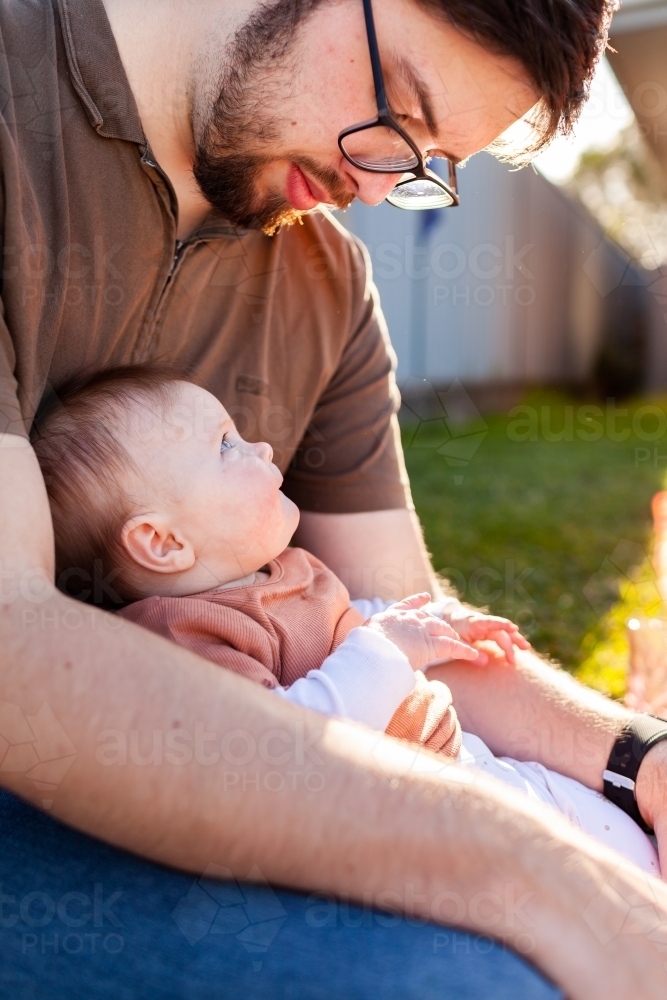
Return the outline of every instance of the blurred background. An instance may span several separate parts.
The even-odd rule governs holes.
[[[650,513],[651,497],[664,486],[667,469],[667,0],[625,0],[613,19],[609,51],[594,80],[590,99],[572,137],[555,141],[530,167],[517,171],[481,153],[459,170],[460,208],[426,213],[401,212],[386,204],[372,209],[357,203],[340,218],[366,243],[398,362],[397,377],[403,400],[401,423],[414,496],[436,566],[467,600],[518,620],[536,647],[600,689],[622,698],[628,686],[629,651],[627,623],[665,618]]]

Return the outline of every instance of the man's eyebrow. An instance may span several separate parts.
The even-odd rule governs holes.
[[[438,139],[438,128],[434,113],[430,90],[425,82],[411,64],[404,58],[400,57],[396,61],[396,67],[399,74],[419,104],[420,111],[429,133],[433,139]]]
[[[395,67],[397,72],[418,102],[421,114],[430,135],[434,140],[438,141],[438,126],[435,116],[429,87],[410,63],[404,58],[400,57],[395,59]],[[455,165],[461,161],[461,157],[457,157],[446,150],[440,147],[442,153]]]

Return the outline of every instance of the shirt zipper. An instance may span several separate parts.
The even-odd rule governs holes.
[[[153,328],[151,332],[151,341],[153,339],[158,318],[162,310],[166,296],[171,285],[174,274],[187,248],[198,240],[192,236],[184,241],[176,239],[170,267],[160,291],[158,300],[155,308]],[[170,199],[174,207],[178,204],[174,189],[168,177],[155,159],[145,153],[142,158],[147,166],[151,167],[160,176],[170,195]]]
[[[170,280],[176,268],[183,249],[186,243],[186,240],[176,240],[174,253],[171,264],[170,270],[167,277],[167,282]]]
[[[156,161],[150,156],[146,154],[143,157],[145,164],[155,170],[161,178],[169,193],[172,205],[176,206],[177,202],[176,195],[172,185],[167,175]],[[170,268],[160,297],[161,299],[179,262],[183,249],[189,241],[176,239],[175,246]]]

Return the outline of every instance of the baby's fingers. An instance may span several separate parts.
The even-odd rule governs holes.
[[[409,610],[420,609],[431,601],[431,595],[427,592],[424,592],[412,595],[391,606],[395,609],[400,610]]]
[[[492,639],[502,650],[507,660],[511,665],[515,664],[515,658],[513,642],[513,637],[508,632],[501,630],[497,630],[489,635],[488,638]]]
[[[455,640],[460,640],[460,635],[452,626],[440,619],[429,615],[428,617],[424,617],[422,621],[422,626],[431,636],[446,637]]]
[[[531,648],[530,644],[526,638],[521,634],[517,625],[509,620],[492,616],[488,616],[482,620],[487,630],[485,638],[491,638],[505,651],[509,650],[511,651],[508,655],[509,662],[514,662],[514,653],[506,641],[499,641],[499,636],[504,636],[509,639],[510,643],[521,649],[527,650]],[[475,639],[481,637],[476,635]]]
[[[469,621],[469,638],[473,641],[489,638],[497,642],[497,636],[501,634],[507,635],[515,645],[522,649],[531,649],[530,644],[520,632],[516,624],[507,619],[494,616],[485,616]]]
[[[454,659],[477,660],[480,654],[475,648],[459,640],[440,635],[431,636],[432,641],[432,645],[435,655],[434,659]]]
[[[482,615],[471,617],[468,622],[469,628],[476,633],[484,633],[485,637],[489,636],[491,632],[502,630],[510,633],[514,633],[518,632],[518,626],[509,620],[498,616]]]

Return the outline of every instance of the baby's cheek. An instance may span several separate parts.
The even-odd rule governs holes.
[[[275,532],[282,522],[282,511],[279,493],[275,488],[270,489],[257,490],[243,509],[243,516],[247,525],[247,529],[256,539],[271,537]]]
[[[219,495],[214,491],[204,488],[196,479],[191,477],[189,490],[183,481],[181,487],[181,497],[175,501],[175,508],[178,518],[187,534],[193,538],[206,539],[212,535],[217,537],[225,533],[229,524],[228,512],[225,504],[221,504]]]

